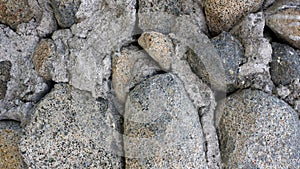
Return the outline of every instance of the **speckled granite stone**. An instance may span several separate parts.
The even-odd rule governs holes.
[[[201,124],[199,120],[197,109],[193,105],[184,89],[183,85],[179,78],[172,74],[167,74],[157,75],[150,78],[136,86],[129,94],[126,103],[124,127],[124,148],[126,159],[126,168],[151,168],[155,169],[160,168],[207,168],[207,164],[205,156],[204,139]]]
[[[124,164],[121,156],[123,155],[122,147],[121,126],[121,117],[116,114],[110,101],[102,98],[93,98],[90,93],[78,90],[68,85],[62,84],[57,84],[54,88],[36,107],[33,113],[31,120],[25,128],[25,133],[20,142],[20,150],[27,165],[32,168],[101,168],[105,169],[109,168],[113,169],[122,168]]]
[[[216,122],[220,144],[223,164],[225,169],[238,168],[294,168],[299,166],[300,155],[299,154],[300,150],[299,143],[300,136],[299,127],[299,121],[296,112],[287,104],[274,96],[269,95],[261,91],[247,89],[238,92],[224,99],[219,105],[217,109],[217,122]]]
[[[252,12],[256,12],[259,8],[260,9],[264,1],[265,0],[244,0],[240,1],[232,0],[205,0],[204,2],[204,6],[206,18],[209,29],[210,30],[212,34],[218,34],[222,32],[220,31],[228,31],[236,24],[245,16]]]

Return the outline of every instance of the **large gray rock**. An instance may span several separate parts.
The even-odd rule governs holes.
[[[270,7],[269,7],[265,13],[266,15],[266,23],[269,28],[271,28],[274,33],[280,38],[284,40],[290,44],[291,45],[299,49],[300,49],[300,31],[299,27],[300,21],[299,22],[300,12],[300,1],[298,0],[278,0]]]
[[[200,1],[188,0],[170,0],[172,1],[164,0],[163,1],[155,0],[151,1],[139,0],[138,22],[138,26],[144,31],[154,31],[164,33],[168,33],[172,32],[172,28],[175,24],[177,18],[183,17],[188,20],[189,24],[196,24],[200,29],[202,31],[206,33],[208,32],[207,29],[204,15],[202,9]]]
[[[0,100],[0,119],[9,119],[19,121],[23,121],[27,116],[33,104],[39,101],[41,97],[43,97],[48,90],[48,86],[40,76],[39,77],[34,68],[31,58],[35,47],[39,39],[36,32],[33,27],[29,27],[25,24],[20,24],[16,33],[8,27],[0,24],[0,35],[1,39],[0,44],[0,60],[2,67],[5,62],[5,70],[1,69],[5,75],[1,76],[1,81],[4,81],[1,84],[1,92],[2,97]]]
[[[300,149],[299,144],[300,135],[299,128],[299,121],[296,112],[287,104],[283,101],[273,96],[267,94],[261,91],[248,89],[236,93],[223,100],[219,105],[217,109],[217,119],[216,123],[219,137],[222,156],[222,161],[225,168],[294,168],[299,165],[300,158],[299,153]]]
[[[68,85],[58,84],[54,88],[35,108],[31,119],[25,129],[25,133],[20,142],[20,150],[27,165],[32,168],[109,168],[123,168],[123,164],[122,157],[123,153],[122,148],[121,125],[121,119],[112,106],[111,101],[101,98],[93,98],[89,92],[77,90]]]
[[[273,52],[272,55],[272,61],[270,65],[270,71],[272,78],[273,82],[277,85],[281,84],[284,85],[290,84],[292,80],[296,78],[300,78],[300,56],[296,50],[289,46],[284,44],[277,43],[273,42],[272,45]]]
[[[93,1],[86,1],[82,2],[76,14],[76,18],[81,21],[70,28],[73,35],[73,38],[64,37],[64,33],[62,32],[57,33],[56,36],[63,41],[67,41],[67,45],[69,50],[69,60],[68,71],[70,75],[69,83],[76,88],[92,92],[93,97],[106,97],[107,93],[110,89],[109,84],[111,73],[111,56],[114,52],[118,52],[122,46],[132,41],[132,36],[135,25],[135,21],[136,13],[134,0],[130,0],[104,1],[97,0]]]
[[[144,81],[135,87],[129,94],[127,99],[124,120],[124,148],[126,160],[126,168],[207,168],[207,164],[205,154],[204,138],[197,110],[193,105],[188,96],[180,79],[173,74],[156,75]]]

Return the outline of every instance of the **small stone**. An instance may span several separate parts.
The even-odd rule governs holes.
[[[10,169],[21,169],[25,168],[25,164],[24,166],[21,155],[18,148],[18,143],[20,138],[19,133],[13,130],[1,129],[0,132],[0,168]]]
[[[19,146],[25,162],[30,168],[112,168],[123,168],[124,165],[122,159],[123,154],[121,140],[122,142],[121,129],[122,118],[117,114],[112,106],[112,102],[103,98],[93,98],[90,92],[82,91],[65,84],[57,84],[50,93],[41,100],[34,110],[31,120],[26,126],[24,130],[25,134],[23,135]]]
[[[0,61],[0,99],[4,99],[5,97],[6,92],[7,88],[7,84],[10,79],[10,75],[11,67],[12,65],[10,61]]]
[[[225,169],[234,168],[295,168],[298,164],[300,159],[299,152],[299,141],[300,137],[299,128],[299,122],[297,114],[290,106],[283,101],[273,96],[257,90],[246,89],[229,96],[220,103],[217,109],[217,121],[216,122],[220,144],[222,161]]]
[[[62,0],[64,1],[58,0],[51,0],[51,2],[55,16],[59,26],[63,28],[71,27],[75,22],[76,17],[75,16],[80,4],[80,0]]]
[[[126,160],[126,168],[208,168],[205,157],[204,138],[201,125],[199,119],[197,110],[189,99],[181,80],[173,74],[167,73],[168,74],[157,75],[150,78],[137,85],[129,94],[127,99],[124,120],[124,148]]]
[[[272,54],[272,61],[270,65],[271,68],[270,71],[272,78],[273,82],[277,85],[281,85],[279,84],[285,85],[290,84],[292,80],[296,78],[300,78],[300,56],[296,50],[295,50],[291,47],[287,45],[274,42],[272,44],[273,53]]]
[[[267,26],[273,30],[277,35],[277,36],[286,41],[291,45],[299,49],[300,49],[300,23],[299,19],[300,15],[300,1],[298,0],[280,0],[275,2],[272,6],[267,9],[266,14],[266,22]]]
[[[28,22],[33,16],[32,12],[29,5],[28,4],[28,0],[0,0],[0,23],[6,24],[10,26],[11,28],[16,29],[19,24],[24,22]]]
[[[222,32],[221,34],[211,40],[217,50],[220,57],[222,61],[223,66],[225,70],[226,78],[225,76],[225,81],[227,88],[226,92],[232,92],[238,88],[237,83],[238,78],[239,66],[240,65],[245,62],[244,49],[240,41],[233,37],[230,33],[226,32]]]
[[[183,17],[191,23],[196,23],[202,32],[208,33],[204,15],[202,9],[200,1],[188,0],[155,0],[149,1],[139,0],[139,9],[138,14],[139,24],[138,26],[144,31],[154,31],[166,34],[172,32],[172,28],[175,23],[177,18]]]
[[[223,31],[228,31],[236,24],[240,22],[242,18],[252,12],[255,12],[260,9],[264,1],[265,0],[249,0],[245,1],[227,0],[205,0],[204,3],[204,8],[207,22],[210,32],[215,35],[220,33]]]

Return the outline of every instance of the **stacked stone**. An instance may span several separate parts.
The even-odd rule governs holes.
[[[163,168],[298,168],[300,164],[300,35],[300,0],[249,0],[245,1],[225,0],[66,0],[0,0],[0,168],[110,168],[114,169],[123,168]]]

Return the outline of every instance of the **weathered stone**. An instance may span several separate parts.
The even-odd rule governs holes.
[[[119,103],[120,104],[124,105],[128,94],[129,90],[134,87],[139,83],[153,75],[157,73],[160,69],[153,60],[151,60],[147,53],[142,49],[131,46],[123,49],[119,55],[114,55],[113,59],[114,61],[112,67],[112,83],[114,90],[116,96]]]
[[[80,0],[51,0],[51,2],[55,16],[59,26],[63,28],[71,27],[75,22],[75,15],[78,9],[80,4]]]
[[[300,55],[291,47],[287,45],[273,42],[272,45],[273,52],[272,55],[272,61],[270,65],[270,71],[272,78],[273,82],[277,85],[281,84],[284,85],[290,84],[292,80],[296,78],[300,78]]]
[[[29,2],[29,4],[34,15],[34,17],[36,21],[36,29],[40,37],[44,37],[48,36],[54,32],[57,28],[57,23],[55,19],[53,11],[49,0],[28,0]]]
[[[259,13],[249,15],[238,25],[231,30],[231,33],[239,39],[242,43],[245,49],[245,54],[246,62],[239,67],[239,77],[238,82],[239,88],[245,88],[249,87],[262,90],[266,92],[271,93],[274,86],[269,72],[269,62],[271,62],[272,56],[272,49],[271,45],[268,40],[264,38],[263,33],[265,24],[265,20],[262,12],[257,12]]]
[[[300,148],[299,143],[300,136],[299,129],[299,121],[296,112],[288,105],[283,101],[273,96],[267,94],[261,91],[247,89],[234,94],[222,101],[217,109],[217,121],[216,123],[221,146],[222,160],[224,168],[295,168],[299,163],[300,158],[299,153]]]
[[[116,114],[111,101],[101,98],[93,98],[89,92],[81,91],[67,85],[60,84],[55,86],[53,90],[37,105],[33,113],[31,120],[25,129],[25,133],[20,142],[20,150],[27,165],[32,168],[119,168],[123,168],[123,162],[121,157],[123,154],[122,150],[121,123],[121,117]]]
[[[279,37],[283,39],[289,43],[291,45],[299,49],[300,49],[300,19],[299,21],[300,13],[300,1],[298,0],[277,0],[271,7],[270,6],[266,12],[266,22],[267,26],[273,30],[277,35]]]
[[[196,23],[203,32],[207,33],[207,29],[204,15],[202,9],[200,1],[190,0],[172,0],[170,1],[166,0],[160,1],[162,0],[155,0],[149,1],[139,0],[139,9],[138,13],[139,23],[139,27],[144,31],[154,31],[164,33],[170,33],[172,28],[176,22],[176,18],[184,16],[190,23]]]
[[[180,79],[174,75],[169,74],[157,75],[152,77],[142,82],[138,85],[129,93],[126,104],[126,109],[124,119],[124,148],[126,160],[126,168],[207,168],[207,163],[205,157],[204,138],[201,125],[199,119],[197,110],[189,99],[188,96]]]
[[[32,30],[31,27],[27,27],[26,24],[20,24],[17,33],[13,31],[8,27],[0,24],[0,35],[1,39],[0,44],[0,62],[4,61],[8,61],[11,63],[10,74],[10,78],[6,85],[7,87],[5,97],[2,99],[0,99],[0,119],[8,119],[20,121],[23,121],[27,116],[34,103],[38,102],[44,95],[48,90],[48,86],[43,80],[36,72],[31,58],[35,47],[38,42],[38,38],[37,33]]]
[[[238,88],[238,79],[239,65],[240,65],[245,62],[244,49],[240,41],[235,38],[227,32],[222,32],[221,34],[211,40],[217,50],[222,62],[225,72],[226,77],[225,78],[225,83],[227,88],[226,92],[232,92]]]
[[[24,166],[21,155],[18,148],[18,144],[20,137],[17,131],[2,129],[0,131],[0,168],[11,169],[20,169],[25,168],[25,164]]]
[[[75,16],[81,21],[71,27],[73,37],[67,39],[69,51],[69,63],[68,68],[70,76],[69,83],[76,88],[83,90],[92,92],[93,97],[102,97],[106,98],[110,87],[109,83],[111,74],[111,56],[114,52],[118,52],[122,46],[132,41],[132,35],[135,25],[135,19],[136,13],[134,0],[129,0],[123,1],[119,0],[115,1],[86,1],[81,4]],[[95,6],[97,7],[88,8],[88,7]],[[95,10],[93,13],[89,12]],[[84,17],[89,16],[88,19]]]
[[[61,37],[56,37],[55,33],[52,38],[55,40],[49,39],[42,39],[38,44],[35,49],[35,51],[33,57],[33,62],[36,70],[40,76],[47,80],[52,80],[56,82],[68,82],[69,78],[68,69],[67,71],[68,54],[66,54],[66,49],[65,44],[66,43],[62,42]],[[67,35],[71,32],[67,30],[60,30],[60,32],[62,32],[66,35],[64,36],[71,37]]]
[[[12,65],[10,61],[1,61],[0,64],[0,99],[4,99],[5,97],[6,92],[7,88],[7,84],[10,79],[10,73],[11,67]]]
[[[171,37],[162,34],[157,32],[144,32],[138,40],[139,43],[148,53],[160,66],[165,71],[171,72],[177,76],[182,82],[187,93],[195,108],[199,111],[201,123],[203,127],[203,132],[207,143],[206,147],[207,149],[206,156],[209,167],[221,167],[221,163],[218,142],[217,136],[214,125],[214,116],[215,100],[214,95],[210,88],[192,72],[189,63],[185,60],[185,56],[187,52],[187,49],[185,41],[180,41],[177,39],[171,39]],[[174,34],[170,36],[177,37]]]
[[[27,0],[0,0],[0,23],[6,24],[10,26],[11,28],[16,29],[19,24],[24,22],[28,22],[33,16],[33,15]]]
[[[222,32],[223,31],[228,31],[236,24],[245,16],[252,12],[256,12],[259,8],[260,9],[264,1],[265,0],[249,0],[245,1],[227,0],[205,0],[204,3],[204,8],[207,22],[209,29],[210,30],[212,34],[218,34]]]

